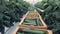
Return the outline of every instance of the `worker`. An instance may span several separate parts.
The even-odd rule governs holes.
[[[36,9],[36,7],[32,4],[34,3],[30,3],[30,7],[28,7],[28,11],[35,11]]]
[[[33,5],[33,3],[30,3],[30,7],[28,7],[28,11],[36,11],[36,9],[37,9],[42,12],[44,12],[44,10],[38,8]]]

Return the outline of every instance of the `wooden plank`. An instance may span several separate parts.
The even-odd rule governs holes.
[[[31,26],[25,25],[19,25],[20,28],[25,28],[36,29],[46,29],[46,27],[42,26],[35,26],[31,25],[33,26],[29,25]]]
[[[37,13],[38,12],[29,12],[27,16],[25,17],[28,18],[38,18],[39,17]]]

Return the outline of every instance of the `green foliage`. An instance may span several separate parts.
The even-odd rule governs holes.
[[[29,7],[29,3],[22,0],[0,0],[0,27],[2,27],[6,26],[9,27],[13,26],[13,22],[20,22],[20,19],[23,15],[24,14],[27,12],[27,8]],[[1,30],[2,28],[0,28]],[[4,25],[5,26],[3,26],[3,25]],[[4,30],[5,29],[3,29],[3,30]]]
[[[55,0],[55,3],[60,6],[60,0]]]
[[[46,11],[43,13],[40,12],[40,13],[48,27],[48,29],[51,29],[54,33],[55,34],[59,34],[60,28],[60,24],[59,26],[60,22],[59,19],[60,21],[60,15],[59,17],[60,13],[60,3],[59,5],[60,1],[60,0],[46,0],[48,1],[43,0],[42,2],[37,2],[39,3],[35,4],[36,7],[41,8]],[[38,10],[38,12],[39,12],[39,11]]]

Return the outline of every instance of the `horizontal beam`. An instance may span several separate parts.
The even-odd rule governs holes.
[[[19,28],[24,28],[35,29],[48,29],[46,27],[42,26],[37,26],[29,25],[31,26],[25,25],[19,25]]]

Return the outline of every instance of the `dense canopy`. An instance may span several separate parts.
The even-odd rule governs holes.
[[[12,23],[16,22],[14,23],[20,22],[21,19],[19,18],[22,18],[25,13],[26,15],[27,10],[28,11],[29,4],[30,3],[22,0],[0,0],[0,32],[2,32],[2,34],[5,34],[3,33],[4,31],[4,26],[9,27],[9,28],[15,24]],[[39,8],[44,10],[44,12],[39,12],[41,11],[37,10],[40,14],[47,25],[49,27],[47,28],[53,31],[53,34],[59,34],[60,32],[60,0],[42,0],[42,2],[37,2],[35,5],[35,7]]]

